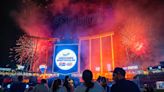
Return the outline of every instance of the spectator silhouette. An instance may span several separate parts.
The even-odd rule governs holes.
[[[99,76],[96,81],[100,84],[102,78],[103,77]]]
[[[47,80],[46,79],[42,79],[40,84],[36,85],[33,91],[34,92],[50,92],[49,88],[47,84]]]
[[[70,81],[73,81],[68,77],[70,76],[66,76],[65,79],[64,84],[62,84],[66,87],[67,91],[68,92],[74,92],[73,84],[72,86],[70,83]]]
[[[111,88],[111,92],[140,92],[140,91],[137,85],[133,82],[125,79],[125,74],[126,74],[125,70],[124,70],[121,68],[118,67],[114,69],[113,76],[113,80],[115,81],[115,85],[114,83]]]
[[[66,88],[62,86],[62,82],[61,84],[62,81],[60,79],[56,79],[56,81],[55,79],[52,85],[51,90],[53,92],[67,92]]]
[[[95,83],[93,82],[92,81],[93,76],[91,71],[89,70],[85,70],[82,75],[82,77],[84,81],[84,83],[76,88],[75,91],[76,92],[104,92],[104,89],[100,86],[102,85],[99,85],[96,81]]]
[[[154,92],[154,90],[152,86],[147,84],[144,84],[144,91],[142,92]]]
[[[108,85],[107,84],[107,79],[104,77],[102,77],[100,83],[103,88],[104,88],[105,92],[109,92],[110,89]]]
[[[11,85],[10,90],[10,92],[24,92],[26,88],[26,84],[22,82],[23,80],[23,76],[18,76],[17,80],[18,78],[18,81],[17,82],[13,82]]]

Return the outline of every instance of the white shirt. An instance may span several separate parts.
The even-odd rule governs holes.
[[[94,87],[89,89],[89,92],[105,92],[102,86],[100,85],[96,82],[94,83]],[[75,92],[85,92],[85,91],[87,87],[83,84],[79,86],[75,89]]]
[[[67,90],[64,86],[60,86],[57,90],[56,92],[67,92]],[[51,92],[53,92],[52,89]]]
[[[43,84],[39,84],[35,86],[33,92],[50,92],[50,90],[48,86],[49,85]]]

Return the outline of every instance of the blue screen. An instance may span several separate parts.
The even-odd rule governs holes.
[[[53,62],[53,72],[59,73],[66,74],[74,72],[77,72],[78,70],[78,45],[57,45],[54,47]]]

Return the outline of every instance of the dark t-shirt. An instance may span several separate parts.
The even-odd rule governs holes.
[[[114,84],[111,88],[111,92],[140,92],[140,91],[137,85],[133,82],[128,80],[123,79],[118,81],[117,80],[116,84]]]
[[[10,92],[24,92],[26,88],[26,84],[21,82],[17,82],[12,84],[11,83]]]

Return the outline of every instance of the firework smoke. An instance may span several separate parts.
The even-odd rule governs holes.
[[[164,4],[161,0],[129,0],[45,0],[45,2],[38,2],[30,0],[25,0],[22,3],[21,9],[14,13],[13,14],[16,21],[25,33],[32,36],[43,37],[55,37],[63,39],[67,39],[76,40],[81,36],[85,36],[104,33],[111,31],[115,33],[114,43],[115,51],[115,59],[117,66],[122,66],[122,62],[126,61],[127,65],[132,63],[135,64],[139,64],[145,66],[157,64],[160,59],[157,59],[163,56],[159,54],[161,54],[162,47],[164,44],[160,42],[164,40],[162,33],[164,16],[163,4]],[[126,60],[128,56],[129,60]],[[151,64],[146,64],[149,62]]]

